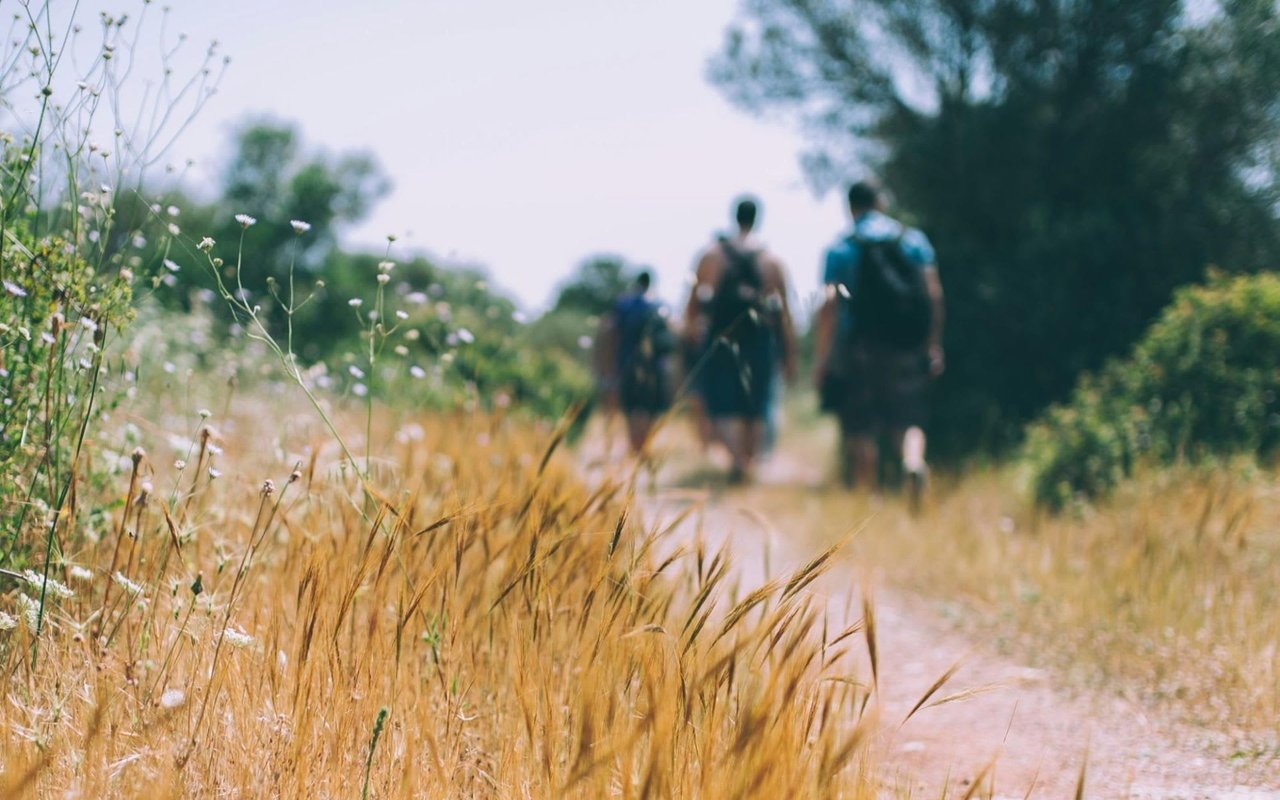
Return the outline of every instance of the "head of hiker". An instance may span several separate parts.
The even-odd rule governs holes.
[[[881,195],[879,189],[872,183],[868,181],[860,181],[850,186],[847,196],[848,204],[851,213],[856,219],[870,211],[879,209],[881,201]]]
[[[741,234],[745,235],[754,229],[759,215],[759,206],[756,200],[750,197],[742,197],[734,205],[734,218]]]

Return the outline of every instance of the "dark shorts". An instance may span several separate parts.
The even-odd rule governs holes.
[[[660,414],[670,408],[673,394],[673,379],[668,359],[644,369],[634,368],[624,369],[618,382],[619,405],[624,412],[630,414],[641,413]]]
[[[721,339],[708,344],[709,351],[703,364],[699,384],[708,416],[715,418],[743,418],[755,420],[765,420],[772,399],[777,372],[777,347],[774,336],[769,332],[761,332],[733,343]]]
[[[867,345],[857,345],[830,369],[822,393],[823,407],[838,417],[844,436],[873,436],[927,424],[928,417],[928,392],[930,380],[927,352],[919,348],[903,350]]]

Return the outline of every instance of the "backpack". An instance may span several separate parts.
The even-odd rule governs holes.
[[[726,257],[727,264],[709,304],[709,331],[712,339],[721,337],[740,342],[749,332],[770,324],[771,316],[765,303],[763,279],[757,261],[758,251],[740,249],[726,237],[720,237],[719,242]]]
[[[619,301],[615,308],[616,323],[618,332],[618,362],[620,380],[626,385],[639,390],[656,400],[669,393],[667,377],[670,358],[675,349],[676,340],[666,317],[661,311],[658,305],[641,297]]]
[[[902,349],[911,349],[925,344],[931,327],[932,310],[923,271],[909,259],[903,249],[901,237],[878,240],[865,239],[854,235],[847,240],[862,250],[850,301],[853,314],[852,339]]]

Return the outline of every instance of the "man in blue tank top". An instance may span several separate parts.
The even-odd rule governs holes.
[[[944,317],[943,296],[932,245],[924,234],[883,213],[879,188],[862,181],[849,188],[848,203],[853,222],[852,231],[838,240],[827,252],[823,272],[824,298],[815,323],[815,377],[824,409],[834,413],[840,422],[847,481],[871,489],[877,485],[880,437],[891,440],[900,459],[913,505],[919,504],[927,473],[924,429],[928,414],[928,386],[944,369],[942,334]],[[915,332],[906,318],[919,308]]]

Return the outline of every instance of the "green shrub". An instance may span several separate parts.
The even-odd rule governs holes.
[[[1053,407],[1029,428],[1024,456],[1030,467],[1036,501],[1055,509],[1075,500],[1101,496],[1141,464],[1203,463],[1213,458],[1241,454],[1269,460],[1280,447],[1280,276],[1271,273],[1232,278],[1214,272],[1207,284],[1182,288],[1126,359],[1109,363],[1098,375],[1083,377],[1067,405]]]
[[[101,275],[65,240],[51,236],[35,241],[21,224],[6,228],[0,259],[3,286],[0,290],[0,530],[0,563],[9,568],[25,565],[32,547],[59,518],[76,481],[92,481],[96,475],[81,462],[80,449],[91,423],[113,398],[102,396],[103,349],[109,335],[131,319],[129,283],[116,274]]]

